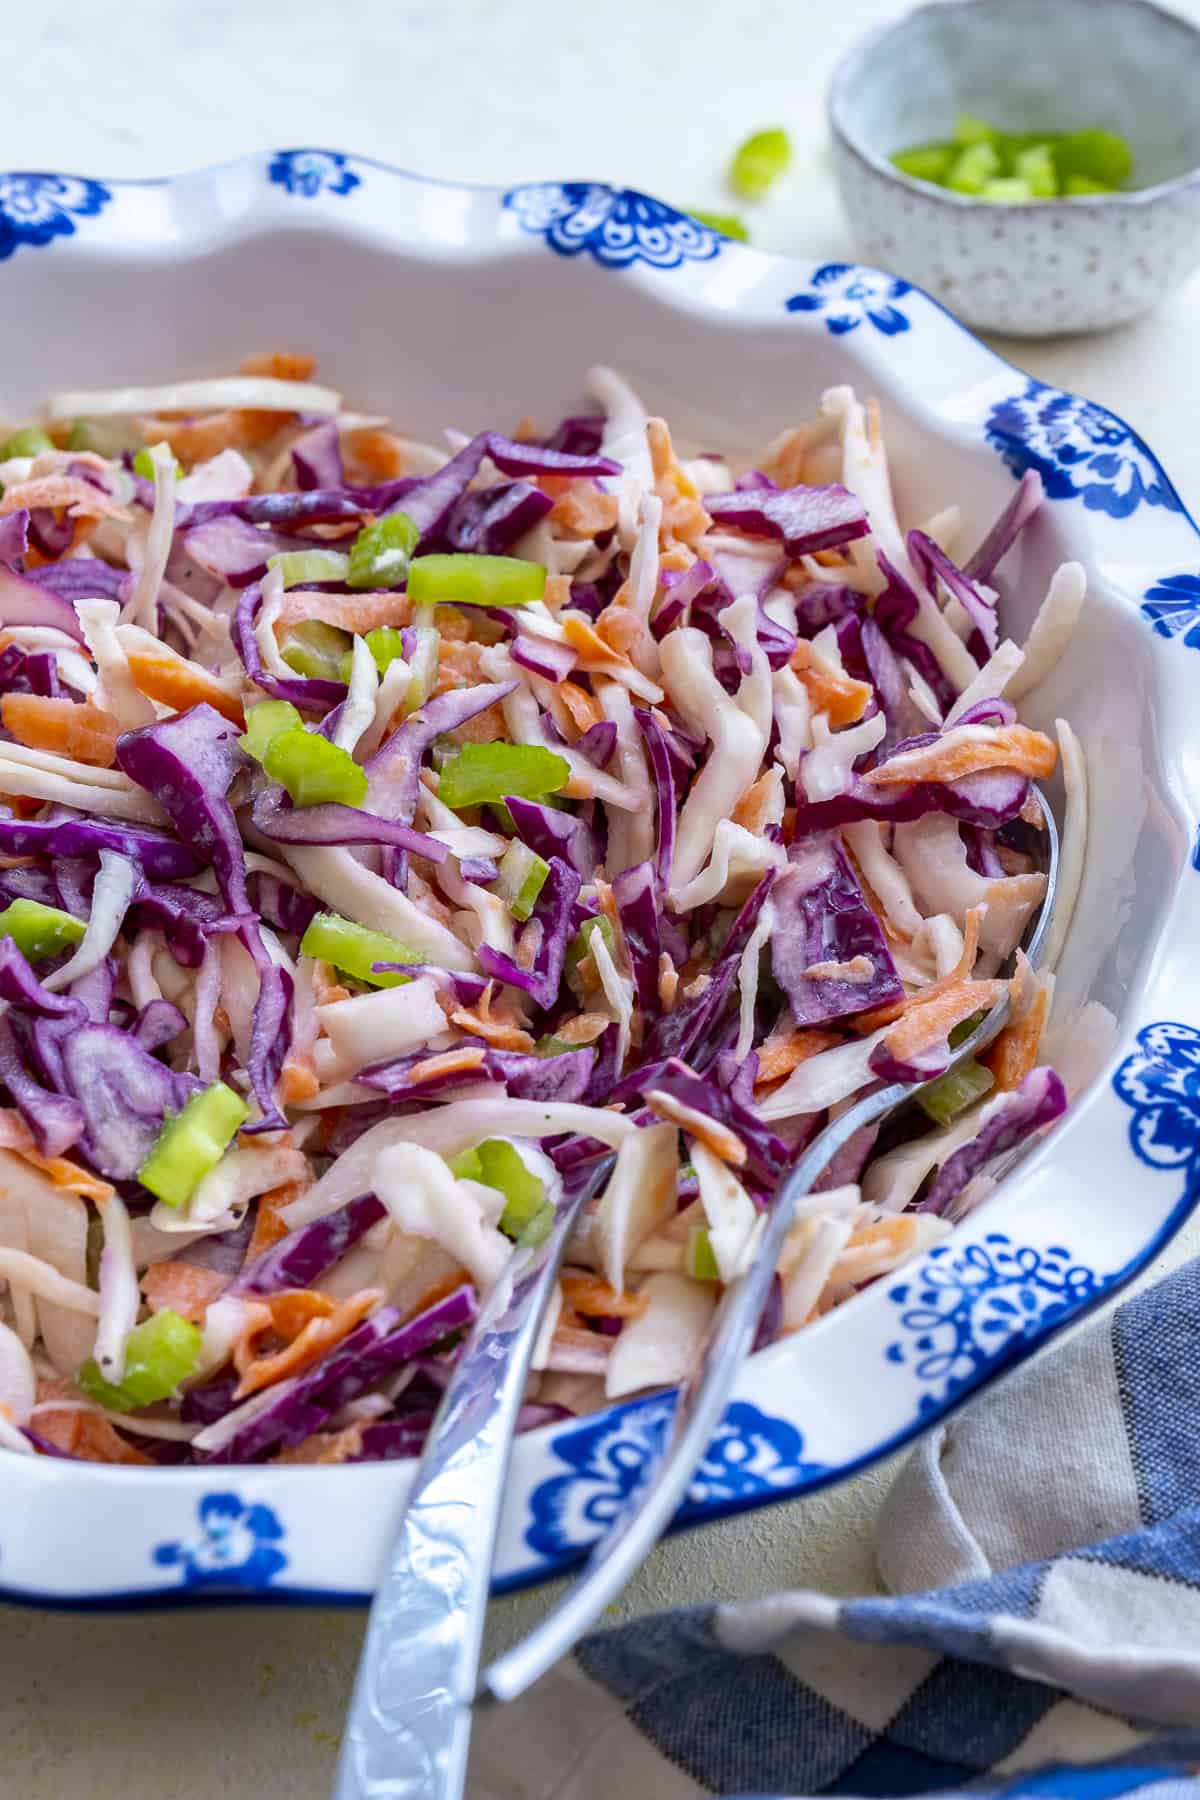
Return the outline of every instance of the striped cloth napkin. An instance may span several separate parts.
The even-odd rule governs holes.
[[[792,1591],[741,1604],[657,1614],[590,1637],[519,1703],[483,1714],[475,1731],[470,1800],[697,1800],[697,1796],[900,1796],[957,1793],[1105,1800],[1137,1790],[1149,1800],[1200,1800],[1200,1261],[1145,1291],[924,1438],[886,1501],[877,1550],[887,1598],[838,1599]]]

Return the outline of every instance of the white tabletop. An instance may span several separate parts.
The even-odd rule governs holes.
[[[608,179],[641,187],[681,204],[729,210],[723,175],[732,147],[753,128],[783,122],[796,146],[792,172],[750,222],[756,243],[809,256],[852,254],[831,178],[821,99],[832,62],[859,33],[903,9],[887,0],[608,0],[590,7],[564,0],[428,0],[123,0],[118,12],[93,0],[22,15],[19,80],[9,79],[0,113],[0,168],[64,170],[103,177],[164,174],[266,148],[313,144],[355,151],[424,173],[504,184],[542,177]],[[314,1800],[327,1794],[362,1631],[362,1615],[321,1611],[221,1611],[108,1618],[0,1611],[0,1793],[26,1800],[214,1800],[251,1793],[259,1800]],[[821,1496],[728,1521],[662,1546],[624,1598],[619,1613],[806,1584],[841,1593],[872,1588],[871,1527],[892,1470],[886,1465]],[[1006,353],[1052,383],[1085,392],[1128,418],[1153,444],[1193,511],[1200,509],[1200,360],[1192,352],[1200,322],[1200,279],[1139,324],[1107,337],[1002,346]],[[493,1634],[507,1640],[545,1599],[529,1594],[494,1607]],[[1198,1226],[1158,1266],[1200,1249]],[[1176,0],[1179,10],[1200,19],[1200,0]]]

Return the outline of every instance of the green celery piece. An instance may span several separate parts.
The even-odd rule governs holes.
[[[953,134],[954,143],[961,148],[969,148],[982,143],[995,144],[996,139],[1001,135],[998,129],[979,117],[965,112],[959,114],[955,122]]]
[[[740,195],[751,200],[761,199],[776,180],[790,165],[792,153],[789,135],[781,126],[761,130],[751,135],[740,145],[733,158],[730,174],[731,184]]]
[[[1063,183],[1063,194],[1069,197],[1092,196],[1110,194],[1116,190],[1109,184],[1083,174],[1073,173],[1067,175]]]
[[[401,586],[408,575],[410,560],[419,540],[420,532],[413,520],[403,512],[387,513],[361,530],[351,546],[347,584],[356,589],[386,589]]]
[[[526,921],[531,915],[542,888],[550,872],[548,863],[522,843],[514,841],[501,859],[497,891],[517,920]]]
[[[294,804],[300,807],[329,802],[359,807],[367,792],[367,775],[347,751],[318,734],[300,727],[285,730],[273,736],[262,759],[266,773],[286,788]]]
[[[546,572],[542,565],[512,557],[461,553],[432,555],[415,558],[409,567],[408,594],[415,605],[421,603],[507,607],[527,604],[543,598]]]
[[[0,460],[4,461],[14,458],[34,458],[41,452],[55,448],[49,435],[41,428],[36,426],[28,426],[17,431],[10,436],[0,449]]]
[[[181,1381],[191,1374],[198,1362],[202,1343],[200,1328],[168,1308],[135,1326],[126,1340],[125,1369],[121,1382],[113,1385],[103,1378],[94,1359],[89,1359],[77,1373],[78,1385],[89,1399],[115,1412],[126,1412],[164,1400],[176,1392]]]
[[[948,1041],[951,1048],[957,1048],[967,1041],[986,1015],[985,1010],[981,1010],[955,1026],[950,1031]]]
[[[707,1228],[699,1225],[692,1228],[689,1234],[685,1259],[686,1272],[695,1279],[715,1282],[720,1280],[720,1273]]]
[[[692,207],[687,209],[694,219],[725,237],[746,243],[750,243],[750,234],[744,222],[737,215],[711,211]]]
[[[1055,198],[1059,192],[1058,174],[1052,144],[1043,142],[1021,150],[1014,159],[1014,176],[1027,182],[1034,198]]]
[[[16,898],[0,914],[0,936],[11,937],[23,955],[30,961],[39,960],[55,955],[82,939],[86,926],[67,912],[27,898]]]
[[[73,424],[67,442],[67,449],[74,451],[86,451],[94,448],[94,434],[90,422],[85,419],[78,419]]]
[[[391,662],[404,656],[402,635],[399,629],[392,627],[380,627],[367,632],[364,636],[364,641],[371,653],[378,672],[383,675]],[[340,678],[348,684],[351,677],[353,662],[353,651],[343,653],[339,666]]]
[[[1000,165],[999,153],[990,142],[985,140],[975,143],[961,151],[947,174],[945,185],[953,191],[976,196],[982,189],[986,182],[997,175]]]
[[[469,1148],[448,1159],[448,1167],[456,1179],[469,1179],[482,1182],[484,1178],[482,1162],[478,1148]]]
[[[1035,197],[1031,185],[1027,180],[1017,177],[995,177],[985,182],[978,196],[982,200],[990,203],[1007,204],[1023,204],[1032,201]]]
[[[545,1200],[521,1231],[516,1241],[518,1248],[536,1248],[546,1241],[553,1227],[556,1214],[553,1204]]]
[[[578,1049],[579,1045],[571,1043],[552,1034],[547,1034],[536,1041],[534,1047],[534,1054],[540,1058],[545,1058],[573,1052]]]
[[[503,800],[510,795],[537,801],[563,787],[571,776],[567,761],[543,746],[513,745],[498,741],[491,743],[468,743],[443,766],[437,797],[454,810]]]
[[[277,735],[286,730],[302,728],[302,719],[294,705],[288,701],[268,700],[254,705],[246,710],[246,730],[239,740],[239,745],[248,756],[261,763],[270,744]]]
[[[302,551],[277,553],[268,558],[268,568],[278,568],[285,589],[304,583],[345,581],[350,561],[344,553],[329,549],[313,549]]]
[[[933,1122],[941,1126],[949,1125],[963,1112],[990,1091],[994,1084],[994,1077],[989,1070],[973,1058],[969,1059],[934,1082],[918,1097],[918,1104]]]
[[[134,455],[132,465],[134,473],[152,482],[155,480],[156,472],[153,458],[150,447],[144,447]],[[174,474],[176,481],[183,480],[185,472],[177,459],[173,459]],[[154,448],[169,448],[164,444],[154,446]]]
[[[369,929],[334,913],[318,913],[309,923],[300,942],[300,954],[329,963],[353,978],[378,988],[389,988],[405,984],[411,977],[398,971],[379,969],[376,965],[388,963],[416,964],[426,960],[422,955],[385,933]]]
[[[893,154],[890,159],[895,167],[912,178],[944,185],[951,166],[959,152],[959,146],[943,141],[912,146]]]
[[[307,678],[338,680],[342,656],[352,647],[350,634],[315,619],[298,623],[289,629],[281,645],[281,654],[284,662],[300,676]]]
[[[481,1143],[475,1152],[481,1171],[480,1180],[504,1195],[506,1204],[499,1221],[499,1229],[513,1239],[518,1239],[545,1202],[544,1183],[528,1169],[519,1153],[511,1143],[502,1139],[489,1139]]]
[[[598,931],[611,955],[615,953],[615,934],[610,920],[604,914],[585,920],[568,946],[564,961],[564,977],[574,993],[581,997],[582,991],[578,976],[579,965],[590,952],[590,938],[593,932]]]
[[[1129,178],[1133,169],[1133,156],[1127,142],[1117,134],[1101,129],[1091,129],[1065,134],[1055,144],[1055,157],[1063,184],[1071,175],[1080,175],[1102,182],[1111,188],[1120,188]]]
[[[181,1206],[189,1199],[204,1176],[219,1163],[235,1134],[250,1112],[243,1098],[220,1081],[189,1099],[181,1111],[166,1122],[156,1142],[138,1171],[138,1181],[159,1199],[173,1207]]]

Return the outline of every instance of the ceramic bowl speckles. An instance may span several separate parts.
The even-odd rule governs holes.
[[[838,180],[861,254],[926,287],[976,327],[1030,337],[1102,329],[1130,320],[1152,305],[1200,264],[1200,116],[1193,99],[1200,81],[1200,33],[1184,19],[1145,0],[936,0],[869,35],[844,57],[832,80],[828,102]],[[1116,194],[1018,205],[993,205],[909,178],[891,164],[890,154],[917,142],[946,138],[963,110],[1015,131],[1105,127],[1123,134],[1134,152],[1136,189]]]
[[[245,352],[275,346],[311,350],[351,404],[387,413],[421,435],[580,411],[582,373],[595,361],[615,362],[686,437],[749,450],[812,413],[824,388],[848,380],[881,400],[902,519],[913,524],[956,502],[968,545],[983,536],[1025,468],[1040,470],[1049,498],[1001,570],[1004,633],[1022,641],[1057,564],[1076,557],[1089,572],[1089,601],[1069,654],[1022,708],[1034,726],[1072,719],[1085,747],[1093,799],[1084,881],[1058,973],[1057,1004],[1071,1024],[1055,1060],[1081,1092],[1070,1114],[941,1247],[748,1363],[680,1517],[697,1522],[834,1483],[904,1442],[1027,1356],[1136,1273],[1186,1216],[1200,1191],[1200,875],[1191,863],[1200,811],[1194,720],[1200,653],[1200,537],[1153,453],[1114,415],[1023,376],[905,280],[864,267],[781,260],[730,242],[658,200],[598,183],[548,182],[506,193],[428,182],[337,151],[290,150],[163,182],[111,183],[50,175],[0,176],[0,326],[21,349],[3,372],[6,410],[20,419],[52,390],[228,371]],[[382,1565],[412,1465],[104,1467],[0,1452],[0,1595],[62,1606],[368,1597]],[[496,1565],[500,1586],[543,1580],[580,1558],[630,1490],[669,1403],[659,1394],[523,1435],[516,1444]]]

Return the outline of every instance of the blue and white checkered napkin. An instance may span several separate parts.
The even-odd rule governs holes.
[[[474,1742],[472,1800],[695,1800],[700,1796],[901,1796],[958,1791],[1103,1800],[1127,1793],[1200,1800],[1200,1261],[1180,1269],[926,1437],[898,1478],[883,1515],[877,1559],[890,1598],[838,1600],[803,1592],[649,1617],[590,1638],[522,1701],[480,1718]]]

